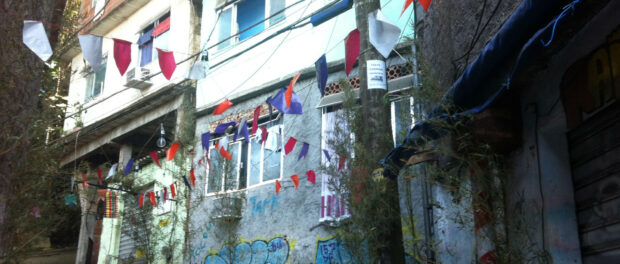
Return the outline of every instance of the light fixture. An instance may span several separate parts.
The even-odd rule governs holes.
[[[156,145],[157,147],[162,148],[166,146],[165,131],[163,125],[163,123],[161,123],[161,131],[160,138],[157,140]]]

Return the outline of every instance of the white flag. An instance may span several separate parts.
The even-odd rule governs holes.
[[[195,63],[194,63],[190,70],[188,77],[189,79],[196,80],[204,79],[206,76],[206,72],[208,71],[209,65],[208,67],[208,62],[200,60],[199,60]]]
[[[95,71],[98,70],[102,63],[102,36],[90,35],[78,35],[78,39],[82,50],[83,56],[88,62]]]
[[[23,35],[23,43],[38,56],[41,60],[46,61],[51,57],[53,53],[47,36],[44,27],[42,23],[38,21],[28,20],[24,20]]]
[[[400,36],[401,31],[399,27],[394,24],[382,14],[380,10],[376,10],[376,11],[369,13],[368,17],[369,29],[369,35],[370,43],[386,58],[388,57],[391,51],[397,43]]]
[[[115,175],[115,173],[117,169],[118,163],[116,163],[112,165],[108,173],[108,174],[105,179],[107,180],[109,178]]]

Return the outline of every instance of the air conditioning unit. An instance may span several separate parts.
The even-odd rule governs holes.
[[[125,86],[135,88],[141,89],[145,89],[151,86],[152,84],[149,79],[146,78],[150,75],[150,70],[147,68],[137,67],[130,69],[127,73],[126,78],[126,82]]]

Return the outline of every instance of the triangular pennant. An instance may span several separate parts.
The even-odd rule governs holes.
[[[286,144],[285,145],[285,155],[287,155],[293,150],[295,145],[297,141],[294,137],[290,137]]]
[[[229,126],[230,127],[235,125],[238,123],[235,121],[230,121],[230,122],[218,124],[215,129],[214,132],[214,133],[218,134],[222,134],[225,133]]]
[[[405,2],[402,10],[400,16],[402,16],[408,7],[412,4],[414,0],[406,0]]]
[[[291,97],[291,103],[289,108],[287,105],[285,97],[286,89],[282,88],[277,94],[267,100],[270,105],[272,105],[282,113],[285,114],[303,114],[303,109],[301,101],[298,95],[293,91]],[[271,112],[270,115],[271,117]]]
[[[22,39],[24,44],[40,58],[41,60],[46,61],[52,56],[53,52],[50,44],[44,27],[42,22],[38,21],[28,20],[24,20],[23,33]]]
[[[342,154],[339,155],[339,160],[338,171],[340,171],[343,167],[344,169],[344,167],[346,160],[346,156]]]
[[[109,178],[115,175],[118,165],[118,163],[116,163],[112,165],[105,179],[107,180]]]
[[[418,0],[422,7],[424,8],[425,12],[427,12],[429,7],[430,7],[431,0]]]
[[[296,82],[300,76],[300,74],[298,74],[294,76],[294,77],[291,81],[285,93],[285,97],[286,107],[287,109],[291,107],[291,103],[293,91],[293,88]]]
[[[102,170],[99,168],[96,169],[97,172],[99,185],[103,185],[102,180]]]
[[[190,171],[190,179],[193,187],[195,187],[195,183],[196,179],[194,172],[194,171],[193,167]]]
[[[299,178],[297,174],[295,174],[291,176],[292,181],[296,190],[298,189],[299,182]]]
[[[86,187],[90,185],[87,183],[87,173],[83,173],[83,187]]]
[[[144,201],[144,194],[142,193],[139,194],[138,202],[140,209],[143,205]]]
[[[261,130],[261,138],[260,143],[262,144],[266,141],[268,134],[267,129],[263,127],[259,127]]]
[[[126,163],[124,174],[125,172],[125,176],[129,174],[131,171],[133,167],[134,158],[130,158],[127,164]]]
[[[174,55],[172,51],[164,51],[158,48],[157,47],[159,65],[163,75],[164,75],[167,80],[170,80],[177,66],[175,60]]]
[[[317,183],[316,182],[316,175],[314,171],[312,170],[310,170],[306,172],[307,178],[307,180],[313,184]]]
[[[208,154],[209,149],[210,137],[210,132],[206,132],[201,135],[201,140],[202,146]]]
[[[172,198],[175,198],[176,195],[174,183],[170,185],[170,189]]]
[[[167,158],[167,161],[169,161],[173,160],[176,153],[180,145],[180,142],[176,142],[171,145],[171,147],[167,150],[166,154]]]
[[[349,76],[355,62],[358,58],[360,53],[360,33],[358,29],[353,29],[355,30],[351,31],[345,39],[345,71],[347,76]]]
[[[213,113],[213,115],[219,115],[226,111],[229,108],[234,104],[227,99],[226,99],[216,107]]]
[[[159,167],[161,168],[161,164],[160,164],[158,156],[157,151],[151,151],[149,154],[150,156]]]
[[[259,105],[259,106],[255,108],[253,116],[252,127],[251,135],[254,135],[258,129],[258,121],[261,109],[262,109],[262,105]]]
[[[276,195],[278,195],[281,188],[281,184],[280,184],[279,180],[276,180],[275,185],[276,183],[275,189],[276,187]]]
[[[247,121],[244,117],[241,122],[238,129],[237,134],[238,135],[243,135],[245,138],[247,143],[248,141],[249,143],[249,135],[247,127]]]
[[[94,35],[86,34],[88,35],[78,35],[78,39],[82,50],[83,57],[91,66],[95,71],[100,68],[103,60],[102,55],[102,43],[103,37]]]
[[[304,157],[305,157],[307,153],[309,148],[309,144],[305,142],[304,141],[302,148],[298,157],[298,161],[299,160]]]
[[[123,76],[131,62],[131,43],[127,41],[114,38],[114,58],[117,66],[122,77]]]
[[[317,80],[317,85],[320,91],[322,97],[324,94],[327,82],[328,76],[328,68],[325,55],[324,53],[315,63],[315,67]]]
[[[328,151],[325,149],[323,149],[323,152],[328,161],[331,161],[331,158]]]
[[[149,192],[148,194],[150,202],[152,206],[156,206],[156,201],[154,192]]]
[[[228,160],[232,160],[232,157],[226,149],[222,146],[220,149],[220,155],[226,159]]]
[[[369,38],[370,42],[377,50],[381,54],[387,59],[392,50],[398,42],[400,35],[401,31],[399,27],[393,23],[382,14],[380,10],[377,10],[368,14],[369,34]]]
[[[186,177],[187,176],[182,176],[183,179],[185,184],[190,190],[192,189]]]

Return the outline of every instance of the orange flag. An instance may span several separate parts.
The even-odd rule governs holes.
[[[174,157],[178,149],[180,144],[179,142],[176,142],[171,145],[171,147],[167,150],[166,154],[168,162],[169,161],[173,160]]]
[[[172,184],[171,183],[170,187],[172,198],[174,198],[176,194],[175,189],[175,184],[176,182]]]
[[[148,194],[150,202],[153,206],[156,206],[155,194],[153,192],[149,192]]]
[[[139,194],[138,202],[140,209],[143,205],[144,194],[142,193]]]
[[[87,180],[87,173],[84,173],[83,176],[83,187],[89,186],[89,185],[86,180]]]
[[[281,188],[281,185],[279,181],[280,180],[276,180],[276,194],[277,196]]]
[[[418,0],[423,8],[424,8],[425,12],[427,12],[431,2],[431,0]]]
[[[413,2],[413,0],[406,0],[405,2],[402,10],[400,15],[401,17],[406,10]]]
[[[297,174],[296,174],[292,176],[291,177],[291,178],[296,189],[297,191],[299,183],[299,178]]]
[[[292,98],[293,88],[293,87],[300,76],[300,74],[298,74],[294,76],[294,77],[291,81],[285,93],[286,107],[289,108],[290,108]]]
[[[226,111],[229,108],[234,104],[227,99],[224,100],[224,101],[217,106],[213,113],[213,115],[219,115]]]
[[[190,171],[190,179],[192,183],[192,184],[195,188],[195,181],[196,179],[195,176],[193,167]]]
[[[224,158],[228,160],[232,160],[232,156],[226,151],[227,150],[223,148],[225,147],[221,147],[220,149],[220,153]]]

